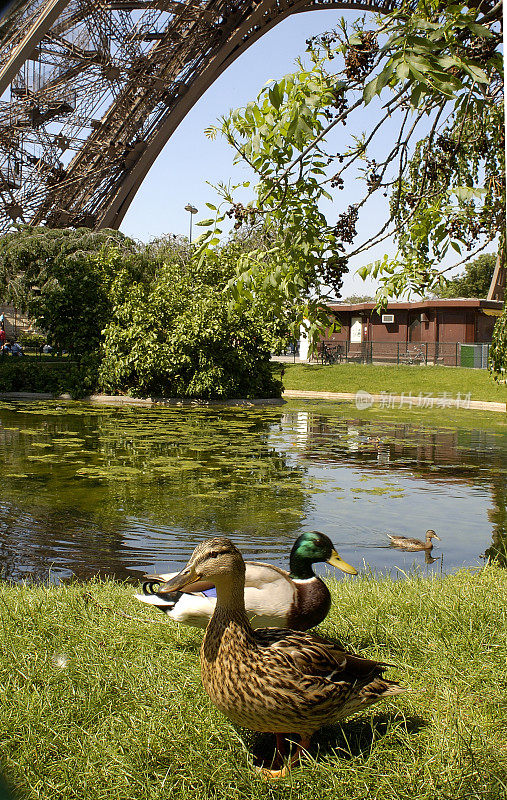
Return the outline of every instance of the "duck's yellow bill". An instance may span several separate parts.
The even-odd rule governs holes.
[[[333,549],[331,557],[326,562],[330,564],[336,568],[346,573],[353,575],[358,575],[357,570],[342,559],[337,552]]]

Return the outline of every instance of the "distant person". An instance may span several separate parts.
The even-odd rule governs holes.
[[[10,351],[12,355],[17,356],[22,356],[24,355],[22,346],[17,342],[13,341],[10,344]]]
[[[2,347],[3,348],[6,342],[6,334],[4,329],[2,327],[0,330],[0,347]]]
[[[49,343],[47,343],[43,345],[42,351],[44,354],[48,354],[51,353],[53,348],[52,347]]]

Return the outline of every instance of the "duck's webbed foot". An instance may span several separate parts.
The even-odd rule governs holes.
[[[286,753],[286,735],[277,733],[276,736],[276,749],[275,756],[271,769],[263,767],[256,768],[262,778],[266,780],[276,780],[287,776],[292,766],[299,762],[303,751],[308,752],[310,745],[310,737],[303,735],[296,747],[295,751],[290,757],[287,763],[283,764],[283,757]]]

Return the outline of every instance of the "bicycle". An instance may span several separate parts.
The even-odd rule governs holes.
[[[406,353],[401,356],[400,360],[407,364],[424,363],[426,362],[426,354],[424,349],[420,347],[413,347],[411,350],[407,349]]]
[[[341,357],[342,349],[339,345],[334,348],[330,348],[323,343],[321,355],[322,360],[322,364],[334,364],[338,361],[341,361]]]

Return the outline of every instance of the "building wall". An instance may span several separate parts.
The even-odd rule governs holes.
[[[437,313],[438,337],[438,341],[443,342],[465,342],[469,340],[466,337],[467,329],[466,331],[465,313],[459,310],[449,309],[451,310],[439,311]]]
[[[491,342],[493,330],[498,317],[481,313],[477,317],[477,342]]]
[[[22,331],[31,331],[35,329],[28,317],[21,313],[11,305],[4,304],[0,304],[0,314],[4,313],[4,325],[7,338],[17,338]]]
[[[376,313],[372,314],[369,321],[368,338],[371,341],[383,341],[387,342],[394,341],[402,341],[406,339],[407,331],[407,311],[401,311],[395,314],[395,322],[391,324],[382,323],[381,316]]]
[[[412,343],[451,342],[471,343],[476,342],[490,342],[495,322],[497,318],[483,313],[475,309],[452,309],[434,310],[430,309],[410,311],[402,309],[389,311],[395,315],[395,322],[391,324],[382,323],[381,316],[374,312],[366,311],[360,312],[342,311],[336,312],[342,326],[341,330],[329,335],[325,340],[339,343],[350,342],[351,319],[359,315],[363,319],[363,341],[386,342],[408,342]]]

